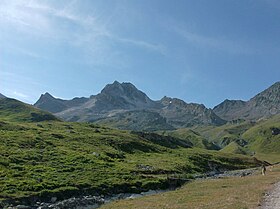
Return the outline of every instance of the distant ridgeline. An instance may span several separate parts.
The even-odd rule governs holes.
[[[206,108],[203,104],[187,103],[182,100],[175,98],[164,97],[158,101],[151,100],[146,94],[139,90],[132,83],[120,83],[116,81],[112,84],[108,84],[99,94],[88,97],[76,98],[69,100],[64,100],[55,98],[48,93],[43,94],[34,105],[39,108],[50,112],[66,121],[91,122],[95,122],[112,126],[117,128],[135,130],[144,130],[148,131],[163,130],[173,130],[187,127],[211,125],[218,126],[226,124],[228,122],[239,122],[244,120],[249,121],[256,121],[260,119],[264,119],[280,113],[280,82],[276,83],[267,89],[257,95],[248,101],[234,100],[226,100],[212,109]]]

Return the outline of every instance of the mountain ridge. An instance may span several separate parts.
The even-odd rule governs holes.
[[[258,120],[264,118],[268,118],[272,116],[280,113],[280,82],[276,82],[268,88],[259,93],[247,101],[237,100],[226,100],[213,108],[213,111],[221,118],[229,121],[230,120],[244,119],[247,120]]]
[[[258,94],[247,101],[226,99],[212,109],[206,107],[202,104],[192,103],[188,103],[180,99],[165,96],[159,100],[151,100],[145,93],[138,89],[132,84],[128,82],[122,82],[115,81],[111,84],[107,84],[97,95],[93,95],[88,98],[83,97],[66,100],[55,98],[48,93],[43,94],[40,98],[34,105],[39,108],[53,113],[57,116],[67,121],[90,122],[98,122],[118,128],[137,130],[158,130],[158,128],[162,128],[161,130],[183,128],[198,125],[222,125],[230,121],[240,120],[250,120],[255,121],[263,118],[267,118],[276,114],[280,113],[280,82],[276,82],[271,86]],[[157,128],[149,127],[154,125]],[[137,128],[137,126],[143,129]]]
[[[119,83],[117,80],[111,84],[108,84],[103,88],[99,94],[90,96],[89,98],[79,98],[79,102],[73,103],[74,99],[70,100],[64,100],[55,98],[48,93],[43,94],[40,98],[34,105],[37,107],[53,113],[57,116],[67,121],[76,121],[81,122],[83,121],[98,122],[104,123],[110,121],[109,125],[113,125],[124,119],[123,123],[127,124],[127,127],[136,127],[132,130],[138,130],[136,124],[140,127],[145,127],[144,130],[154,130],[155,128],[148,127],[147,124],[151,124],[148,126],[162,127],[162,130],[178,128],[199,124],[203,125],[206,124],[219,125],[226,122],[220,118],[210,109],[206,108],[203,104],[187,103],[184,101],[176,98],[164,97],[160,100],[155,101],[151,99],[143,92],[138,89],[132,84],[128,82]],[[125,128],[122,124],[115,126],[118,128],[122,127]]]

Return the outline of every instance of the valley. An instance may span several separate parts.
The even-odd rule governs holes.
[[[200,104],[187,103],[181,100],[165,97],[159,101],[150,100],[146,95],[131,84],[115,82],[107,85],[98,95],[87,98],[76,98],[72,100],[63,100],[55,98],[48,94],[44,94],[34,106],[3,96],[0,100],[0,148],[1,152],[0,165],[0,205],[4,207],[22,205],[33,207],[39,202],[60,201],[74,197],[95,196],[112,196],[122,193],[138,193],[161,189],[165,190],[183,185],[184,181],[171,182],[170,177],[179,179],[192,180],[198,177],[216,174],[232,170],[257,167],[264,163],[279,163],[280,145],[280,118],[279,111],[279,82],[260,94],[263,101],[257,95],[251,101],[258,101],[251,110],[246,112],[250,117],[241,116],[237,118],[228,116],[234,109],[242,103],[233,103],[233,108],[229,107],[232,103],[227,101],[211,110]],[[272,115],[266,114],[268,108],[276,107]],[[258,114],[254,115],[254,107],[259,112],[264,113],[261,118]],[[185,192],[186,184],[181,191]]]

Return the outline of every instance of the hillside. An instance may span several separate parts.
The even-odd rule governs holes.
[[[6,96],[4,96],[4,95],[0,93],[0,100],[2,98],[6,98]]]
[[[265,120],[257,124],[242,134],[242,136],[247,142],[248,140],[248,147],[252,150],[257,153],[259,152],[267,154],[280,154],[280,115],[278,115],[266,120]]]
[[[132,111],[127,111],[120,113],[118,113],[110,117],[102,119],[96,121],[96,123],[109,126],[120,129],[123,129],[139,131],[148,131],[167,130],[171,130],[175,129],[172,125],[168,124],[165,118],[158,113],[154,111],[142,110],[136,110]]]
[[[252,155],[271,161],[275,162],[279,162],[280,138],[280,115],[277,115],[268,119],[261,120],[257,122],[241,121],[229,123],[219,127],[207,126],[194,127],[188,130],[188,132],[193,131],[209,143],[213,143],[222,152],[241,154]],[[194,138],[199,142],[198,137]],[[176,136],[180,138],[180,135],[172,135]],[[175,131],[180,133],[180,130]]]
[[[165,135],[175,137],[181,139],[190,141],[193,145],[195,147],[211,150],[218,150],[221,148],[216,145],[208,140],[199,133],[194,131],[193,130],[188,128],[183,128],[185,129],[179,129],[172,131],[167,131],[159,132],[163,135]]]
[[[0,119],[3,120],[14,121],[21,122],[19,121],[30,122],[50,121],[54,121],[58,120],[56,117],[49,113],[41,110],[32,106],[19,101],[14,99],[7,98],[4,98],[0,99]]]
[[[255,125],[255,122],[241,121],[240,122],[232,123],[228,123],[224,125],[218,127],[210,126],[199,127],[195,127],[194,130],[199,133],[206,139],[210,142],[215,143],[218,147],[222,148],[226,146],[232,142],[236,142],[242,146],[244,146],[248,143],[242,138],[242,134],[249,129]]]
[[[222,169],[233,169],[242,168],[254,165],[254,161],[249,158],[198,149],[188,148],[191,144],[185,140],[176,139],[171,137],[163,137],[159,135],[150,135],[110,129],[87,123],[54,122],[30,123],[1,122],[0,148],[1,152],[0,165],[1,169],[0,188],[0,200],[13,202],[17,199],[21,201],[28,201],[42,199],[48,200],[54,196],[61,199],[82,194],[132,192],[154,188],[167,188],[166,174],[177,173],[188,176],[197,173],[203,173],[212,170],[210,164]]]

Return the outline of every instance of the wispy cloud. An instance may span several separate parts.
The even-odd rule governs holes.
[[[185,30],[181,28],[175,28],[175,31],[181,36],[189,43],[199,47],[218,50],[221,51],[233,54],[252,54],[257,53],[257,51],[247,46],[246,44],[236,40],[230,40],[223,37],[214,37],[196,33]]]
[[[125,38],[121,38],[115,37],[113,38],[120,42],[131,45],[135,46],[149,50],[153,51],[158,52],[163,55],[167,54],[166,53],[166,47],[160,44],[153,44],[148,42],[136,40]]]
[[[54,40],[65,41],[78,47],[86,47],[90,44],[100,46],[100,42],[105,45],[108,38],[119,43],[132,45],[136,47],[143,48],[163,54],[165,50],[163,46],[158,44],[154,44],[141,40],[136,40],[124,37],[120,37],[109,30],[110,21],[114,18],[107,17],[102,19],[98,15],[93,13],[89,15],[80,13],[76,8],[77,6],[77,1],[71,1],[61,7],[54,5],[43,3],[43,1],[36,1],[32,0],[26,1],[16,0],[12,1],[4,0],[0,4],[0,24],[4,24],[14,28],[22,33],[33,36],[37,36],[41,38],[53,39]],[[71,26],[67,27],[69,23]]]
[[[13,95],[17,97],[24,98],[22,99],[27,99],[29,96],[23,93],[17,91],[13,91]]]

